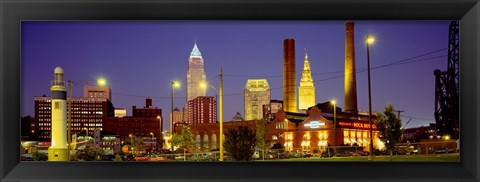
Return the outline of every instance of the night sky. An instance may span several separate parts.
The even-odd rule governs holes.
[[[65,70],[65,79],[77,82],[105,77],[112,90],[112,103],[116,108],[127,108],[127,115],[131,115],[131,106],[145,107],[145,97],[152,97],[154,106],[162,108],[164,120],[164,129],[168,129],[169,114],[171,106],[171,80],[182,81],[182,87],[175,90],[175,107],[184,107],[186,92],[186,74],[189,56],[196,39],[205,62],[205,71],[208,82],[218,88],[218,78],[219,66],[223,67],[224,81],[224,121],[230,121],[237,111],[244,115],[243,89],[248,78],[267,78],[271,89],[271,99],[283,100],[283,39],[288,38],[295,38],[296,54],[297,86],[300,78],[306,48],[308,52],[313,78],[315,82],[317,103],[325,102],[336,98],[338,106],[343,108],[344,84],[343,72],[344,68],[345,28],[343,21],[99,21],[58,22],[24,21],[22,25],[22,89],[22,116],[34,114],[34,96],[50,95],[50,82],[53,78],[53,71],[57,65]],[[448,21],[355,21],[355,48],[357,75],[357,94],[359,110],[368,111],[367,67],[365,38],[367,34],[375,36],[376,40],[370,49],[372,92],[372,103],[373,111],[382,111],[386,103],[391,102],[397,110],[403,110],[403,124],[412,119],[407,128],[434,123],[434,80],[433,69],[447,70]],[[83,84],[73,86],[73,97],[83,97]],[[210,88],[206,95],[215,96],[216,92]]]

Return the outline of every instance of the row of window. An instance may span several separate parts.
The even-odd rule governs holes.
[[[40,123],[37,125],[42,126],[51,126],[51,123]]]

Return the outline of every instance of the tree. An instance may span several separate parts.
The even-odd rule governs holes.
[[[268,131],[267,122],[266,120],[262,118],[263,119],[257,120],[255,121],[256,125],[256,146],[262,149],[262,159],[264,159],[266,147],[266,139],[267,141],[266,135]]]
[[[129,145],[131,147],[130,150],[133,151],[145,151],[146,147],[145,143],[144,142],[144,138],[142,137],[138,137],[134,135],[130,136],[124,140],[125,144]]]
[[[118,154],[116,154],[114,159],[112,160],[115,161],[122,161],[122,157]]]
[[[283,149],[284,147],[281,143],[277,142],[270,148],[273,149]]]
[[[393,154],[393,148],[394,150],[396,144],[399,140],[401,136],[402,132],[400,128],[402,124],[401,121],[400,117],[395,113],[395,109],[391,103],[388,103],[385,107],[383,114],[381,113],[376,113],[376,116],[375,123],[380,130],[380,135],[379,139],[384,143],[386,147],[390,152],[390,158]]]
[[[77,150],[75,157],[76,160],[87,161],[97,161],[101,160],[104,156],[104,150],[91,144],[87,144],[85,147],[85,148]]]
[[[237,161],[248,161],[252,160],[252,155],[254,151],[255,143],[256,145],[255,131],[246,126],[239,126],[235,129],[228,130],[225,134],[224,148],[228,155],[232,158]]]
[[[171,140],[172,144],[173,147],[177,147],[177,151],[179,149],[183,149],[184,154],[185,154],[187,150],[194,146],[195,141],[194,138],[193,134],[191,132],[189,127],[185,125],[182,128],[181,134],[178,135],[174,133]]]
[[[48,156],[46,154],[38,152],[38,150],[35,150],[32,154],[32,159],[35,161],[46,161],[48,160]]]

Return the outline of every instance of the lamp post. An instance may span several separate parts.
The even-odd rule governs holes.
[[[157,142],[159,145],[162,144],[162,138],[161,140],[162,136],[162,128],[163,130],[161,118],[158,114],[156,118],[159,120],[159,131],[160,131],[158,136],[160,137],[158,137],[157,138]],[[160,147],[156,147],[159,148],[160,150]],[[152,133],[153,135],[153,132]],[[160,138],[160,141],[159,139]]]
[[[218,90],[214,87],[206,82],[202,83],[200,83],[200,87],[205,89],[209,86],[217,92],[218,92],[219,96],[219,126],[219,135],[220,141],[219,139],[220,147],[220,157],[219,161],[223,161],[224,157],[223,152],[223,112],[223,82],[222,73],[222,69],[220,66],[220,70],[219,79],[220,79],[219,84],[219,90]]]
[[[180,82],[176,81],[172,81],[171,84],[171,97],[172,95],[171,100],[171,108],[172,118],[170,122],[170,132],[172,135],[174,131],[173,126],[173,118],[174,102],[174,89],[180,87]],[[173,145],[171,148],[171,149],[173,153]]]
[[[371,93],[371,87],[370,68],[370,62],[369,49],[369,45],[374,43],[375,40],[374,37],[366,35],[367,55],[367,60],[368,78],[368,94],[369,110],[369,114],[368,118],[369,122],[370,143],[369,147],[370,151],[369,160],[373,160],[373,139],[372,122],[371,115],[372,117],[372,112]]]
[[[336,100],[331,100],[331,102],[333,105],[334,113],[334,117],[333,130],[334,134],[333,136],[334,138],[333,143],[334,147],[336,143],[337,134],[336,127]],[[334,154],[333,156],[337,155],[336,154],[336,148],[335,146],[334,149]]]
[[[130,139],[131,143],[132,146],[133,144],[133,135],[131,134],[129,134]]]

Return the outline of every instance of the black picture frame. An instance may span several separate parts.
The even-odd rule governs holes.
[[[108,0],[1,0],[0,5],[0,41],[0,180],[5,181],[145,181],[270,181],[455,181],[479,181],[479,154],[479,110],[479,60],[480,5],[478,0],[346,0],[206,0],[142,0],[138,1]],[[448,163],[440,162],[421,163],[403,162],[398,163],[378,162],[364,162],[360,163],[342,162],[301,162],[287,163],[283,162],[245,163],[228,162],[224,163],[147,163],[133,162],[125,163],[103,162],[21,162],[19,157],[21,72],[20,51],[20,24],[21,20],[460,20],[460,111],[461,163]]]

